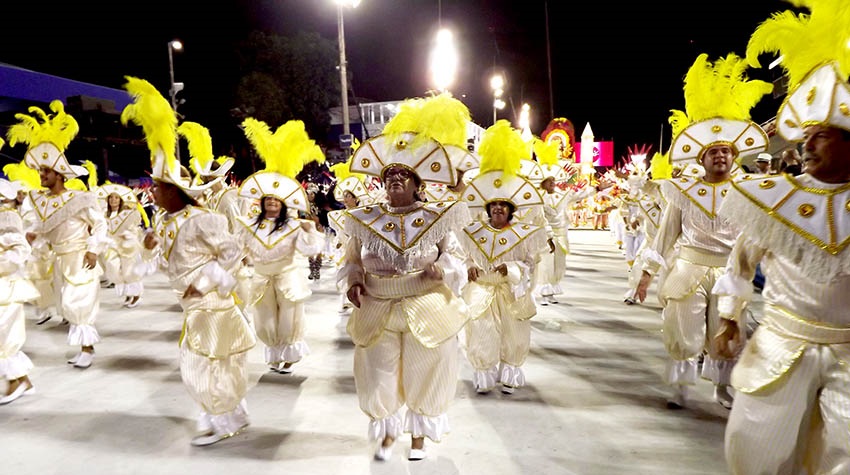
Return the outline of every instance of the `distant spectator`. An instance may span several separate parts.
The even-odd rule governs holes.
[[[802,162],[799,153],[796,149],[792,148],[782,152],[781,158],[782,160],[780,164],[780,172],[795,176],[802,174]]]
[[[771,168],[772,156],[768,153],[759,153],[755,161],[756,170],[755,173],[762,174],[771,174]]]

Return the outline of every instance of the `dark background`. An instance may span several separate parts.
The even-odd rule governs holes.
[[[7,1],[0,30],[0,61],[41,72],[120,89],[127,74],[147,79],[168,96],[168,41],[183,40],[185,50],[174,55],[175,80],[185,82],[183,113],[187,119],[209,126],[217,154],[230,152],[239,129],[228,111],[233,107],[233,91],[237,81],[234,45],[254,29],[287,36],[297,30],[314,31],[334,41],[337,35],[336,4],[331,0],[219,0],[207,2],[180,0],[63,1]],[[791,8],[779,0],[725,0],[682,2],[646,2],[549,0],[548,4],[554,116],[572,120],[578,136],[589,121],[598,140],[615,140],[618,158],[633,144],[652,144],[655,150],[663,133],[664,149],[670,143],[669,110],[684,107],[682,78],[698,54],[705,52],[713,59],[731,52],[743,55],[750,33],[773,12]],[[550,119],[544,0],[471,0],[463,1],[389,0],[363,0],[358,8],[345,10],[346,49],[352,89],[357,97],[380,102],[424,95],[430,88],[427,70],[428,51],[439,25],[453,29],[461,58],[460,72],[451,92],[468,105],[476,122],[485,127],[492,123],[492,97],[488,82],[494,68],[505,71],[508,106],[499,116],[514,121],[523,101],[532,105],[532,131],[539,135]],[[753,121],[764,122],[774,116],[780,101],[767,97],[753,110]],[[752,78],[774,80],[780,71],[750,70]]]

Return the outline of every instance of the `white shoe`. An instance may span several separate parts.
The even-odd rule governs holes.
[[[78,360],[80,357],[81,352],[80,352],[68,360],[67,361],[68,364],[76,364]]]
[[[190,442],[192,446],[206,446],[214,444],[219,441],[229,438],[242,432],[249,424],[247,423],[232,433],[219,433],[214,431],[210,433],[205,434],[194,437]]]
[[[92,352],[88,352],[82,351],[78,356],[73,364],[75,367],[83,369],[90,367],[93,361],[94,353]]]
[[[134,308],[138,306],[140,302],[140,296],[135,296],[130,299],[126,304],[125,302],[125,307],[130,308]]]
[[[719,384],[715,385],[714,392],[714,399],[722,406],[727,409],[731,409],[733,404],[733,396],[729,392],[729,385]]]
[[[477,394],[481,395],[488,394],[491,392],[492,388],[488,388],[476,387],[475,389]]]
[[[374,454],[374,459],[378,461],[385,461],[390,459],[392,455],[393,443],[389,446],[385,447],[380,442]]]
[[[545,297],[549,304],[557,304],[559,303],[557,299],[553,296],[548,296],[546,297]]]
[[[45,323],[51,319],[52,315],[50,311],[46,310],[39,314],[38,319],[36,323],[36,325],[41,325]]]
[[[514,393],[515,389],[514,387],[502,384],[501,391],[503,394],[510,395]]]
[[[415,449],[411,448],[408,456],[408,460],[413,461],[423,460],[423,459],[427,458],[427,453],[424,448],[420,449]]]
[[[26,394],[35,394],[34,386],[27,387],[28,384],[22,383],[10,394],[0,398],[0,405],[5,405],[10,403],[14,401],[22,396]]]

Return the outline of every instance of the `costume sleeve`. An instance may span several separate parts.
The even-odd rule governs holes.
[[[109,245],[110,241],[106,220],[100,208],[95,206],[85,207],[82,216],[83,220],[89,227],[89,236],[86,241],[87,247],[87,251],[96,254],[102,254]]]
[[[361,247],[360,239],[355,236],[350,236],[346,245],[345,252],[344,264],[338,273],[337,280],[339,287],[346,291],[355,285],[363,285],[365,281],[364,271],[362,262]]]
[[[319,254],[323,251],[325,244],[325,235],[316,230],[315,225],[312,221],[302,220],[298,220],[302,223],[308,223],[309,231],[300,228],[296,230],[297,236],[295,242],[295,247],[298,252],[306,256],[311,256]]]
[[[445,284],[457,295],[460,296],[461,289],[466,285],[468,277],[466,265],[465,266],[466,256],[454,232],[449,232],[437,245],[440,251],[440,255],[435,263],[443,271]]]
[[[642,257],[646,263],[644,271],[652,275],[656,275],[662,267],[666,267],[666,259],[672,254],[676,241],[681,233],[682,221],[682,211],[678,208],[669,204],[665,210],[657,233],[651,246],[644,249]]]
[[[223,215],[215,212],[195,217],[193,225],[199,230],[196,234],[200,242],[199,245],[206,248],[210,255],[215,257],[202,267],[198,276],[192,284],[201,294],[206,294],[213,290],[217,290],[219,295],[226,296],[235,286],[236,280],[232,274],[243,257],[242,247],[228,230],[228,219]]]
[[[735,243],[728,259],[725,272],[716,282],[711,292],[718,296],[718,310],[721,318],[738,321],[741,325],[741,313],[751,299],[753,292],[753,286],[752,282],[756,271],[756,267],[766,254],[766,249],[757,245],[754,241],[741,236]]]
[[[5,275],[9,275],[23,269],[27,260],[31,253],[31,247],[27,242],[25,236],[19,232],[5,232],[0,237],[0,247],[2,247],[2,252],[0,252],[0,274]]]

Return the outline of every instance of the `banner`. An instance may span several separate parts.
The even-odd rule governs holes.
[[[614,141],[604,141],[602,142],[592,142],[592,159],[594,167],[598,166],[607,167],[614,166]],[[580,163],[584,160],[582,156],[582,141],[576,144],[576,163]]]

